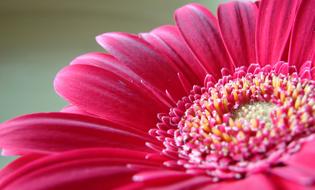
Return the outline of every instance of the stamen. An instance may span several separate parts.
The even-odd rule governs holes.
[[[166,130],[165,133],[150,131],[157,138],[162,140],[165,147],[164,152],[173,158],[178,153],[178,163],[190,171],[203,171],[215,180],[230,178],[239,178],[243,176],[273,167],[281,162],[281,158],[298,150],[297,145],[307,136],[315,131],[315,92],[311,90],[315,88],[315,81],[299,78],[294,75],[275,74],[275,72],[261,72],[256,74],[248,73],[239,78],[240,73],[246,73],[242,68],[238,68],[236,77],[228,76],[214,84],[207,84],[207,88],[194,87],[190,95],[177,103],[178,108],[173,108],[168,116],[164,116],[158,126],[162,130]]]

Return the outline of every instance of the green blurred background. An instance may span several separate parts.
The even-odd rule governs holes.
[[[220,0],[201,0],[195,1],[179,0],[80,0],[1,0],[0,5],[0,86],[1,90],[0,107],[0,122],[19,115],[34,112],[57,111],[67,104],[56,95],[53,89],[52,82],[57,71],[68,64],[72,59],[81,54],[92,51],[104,51],[95,43],[95,36],[104,32],[117,31],[123,31],[135,33],[148,31],[160,25],[173,23],[173,11],[177,8],[189,2],[197,2],[208,6],[211,10],[215,10]],[[13,158],[0,157],[0,168]]]

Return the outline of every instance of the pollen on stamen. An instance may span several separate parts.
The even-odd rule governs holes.
[[[294,153],[297,149],[291,144],[298,144],[305,137],[314,132],[315,118],[315,94],[312,90],[315,86],[313,81],[300,78],[293,74],[284,74],[273,72],[260,72],[255,74],[249,73],[241,77],[226,76],[225,80],[220,80],[214,85],[200,88],[199,96],[189,96],[178,102],[182,115],[173,114],[172,108],[168,116],[164,116],[159,125],[168,126],[168,129],[158,129],[168,131],[168,136],[163,138],[157,133],[152,134],[159,139],[169,139],[163,143],[166,155],[177,155],[179,164],[190,172],[194,171],[203,172],[217,180],[236,178],[273,167],[280,163],[283,156]],[[168,118],[178,123],[164,123]],[[192,90],[193,95],[199,94]]]

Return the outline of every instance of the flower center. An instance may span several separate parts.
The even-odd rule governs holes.
[[[246,120],[244,121],[249,122],[253,121],[258,118],[260,120],[266,124],[266,126],[271,127],[272,123],[270,116],[270,113],[274,110],[275,110],[277,106],[274,104],[267,102],[253,102],[255,103],[251,103],[240,106],[240,108],[239,108],[233,112],[233,119],[236,120]]]
[[[233,178],[240,178],[247,175],[276,166],[281,163],[282,158],[297,151],[300,144],[309,135],[314,132],[315,118],[315,102],[314,81],[300,78],[293,75],[276,74],[272,72],[261,72],[257,74],[249,73],[242,77],[230,77],[220,80],[215,84],[208,87],[197,88],[193,89],[190,96],[184,98],[177,103],[177,107],[172,109],[169,115],[161,118],[156,135],[158,139],[162,140],[165,147],[164,153],[173,157],[177,154],[178,158],[178,163],[191,172],[203,172],[217,180]]]

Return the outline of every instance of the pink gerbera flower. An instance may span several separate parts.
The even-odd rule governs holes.
[[[97,37],[97,42],[110,53],[89,53],[78,57],[67,67],[60,71],[55,80],[55,88],[58,94],[65,98],[71,105],[56,113],[39,113],[22,116],[3,123],[0,129],[0,145],[5,155],[21,155],[21,157],[4,168],[0,173],[0,189],[10,190],[59,189],[231,189],[315,189],[314,137],[315,125],[315,69],[314,65],[315,27],[315,0],[263,0],[257,3],[245,2],[232,2],[220,5],[216,19],[206,8],[196,4],[189,4],[177,10],[175,14],[176,26],[162,26],[150,32],[137,35],[122,33],[106,33]]]

